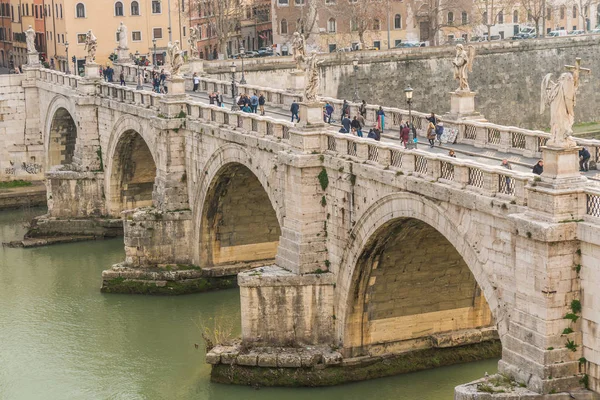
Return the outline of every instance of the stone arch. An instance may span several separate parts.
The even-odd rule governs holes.
[[[110,137],[106,159],[106,171],[105,188],[108,214],[117,218],[123,210],[151,206],[153,202],[153,193],[157,170],[158,161],[156,157],[155,143],[136,118],[129,116],[125,116],[117,121]]]
[[[411,193],[396,193],[382,198],[363,215],[352,231],[350,245],[346,250],[341,262],[336,285],[338,293],[336,308],[337,319],[336,334],[347,356],[354,356],[366,353],[396,352],[428,347],[429,335],[451,331],[489,326],[500,319],[498,306],[499,301],[475,249],[465,238],[465,233],[469,228],[468,223],[457,224],[441,206],[429,200]],[[404,308],[399,311],[397,306],[414,285],[413,277],[457,286],[460,294],[436,305],[434,298],[448,293],[432,284],[429,291],[421,288],[419,295],[432,298],[424,302],[407,300]],[[433,251],[427,255],[425,249],[413,248],[424,239],[432,240],[443,247],[436,256],[444,259],[433,260]],[[410,320],[424,329],[420,336],[405,335],[404,328],[410,330]],[[438,325],[433,325],[432,318],[440,317],[445,310],[444,316],[456,319],[446,323],[441,319]],[[443,263],[450,266],[436,275],[432,270]],[[448,274],[456,274],[463,278],[444,282]],[[497,325],[501,337],[507,331],[503,323]],[[433,263],[430,269],[417,270],[418,266],[428,266]],[[469,296],[473,297],[471,305],[464,305]],[[427,317],[429,325],[423,323],[422,316]],[[397,266],[406,260],[406,265]],[[380,266],[380,271],[373,272]]]
[[[227,264],[256,261],[273,261],[276,255],[283,219],[282,201],[276,188],[271,187],[269,177],[264,171],[275,173],[271,166],[254,166],[252,158],[246,149],[239,145],[229,144],[219,148],[209,159],[202,170],[195,196],[194,223],[196,244],[194,257],[200,265]],[[252,236],[247,235],[252,232]]]
[[[60,95],[53,98],[49,105],[45,121],[44,134],[44,140],[46,160],[46,170],[53,166],[71,164],[73,161],[77,139],[77,125],[73,116],[76,115],[73,105],[65,96]]]

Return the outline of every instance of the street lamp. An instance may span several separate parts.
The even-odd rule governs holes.
[[[354,103],[358,103],[360,101],[358,92],[357,83],[358,64],[359,62],[357,58],[354,58],[352,62],[353,66],[354,75],[353,79],[354,83],[354,94],[353,101]]]
[[[69,57],[68,49],[69,47],[69,43],[67,40],[64,45],[65,45],[66,57],[67,60],[66,65],[66,74],[68,75],[70,74],[70,70],[69,65],[70,64]]]
[[[153,59],[154,69],[157,69],[156,49],[156,42],[157,42],[156,38],[154,38],[152,39],[153,45]]]
[[[230,65],[231,78],[232,78],[231,86],[232,96],[232,104],[231,111],[240,111],[240,109],[238,105],[237,106],[236,97],[237,97],[235,80],[236,66],[234,62]]]
[[[143,90],[143,86],[141,81],[140,78],[140,65],[139,58],[140,54],[139,51],[136,50],[135,55],[134,53],[135,61],[135,62],[137,66],[136,87],[136,90]]]
[[[406,99],[409,109],[409,128],[412,129],[412,109],[411,109],[413,93],[413,89],[409,86],[404,89],[404,91]],[[417,131],[413,130],[413,140],[416,139],[416,132]]]
[[[240,82],[240,84],[246,84],[244,68],[244,60],[245,50],[243,46],[244,45],[241,45],[240,50],[240,57],[242,61],[242,76]]]

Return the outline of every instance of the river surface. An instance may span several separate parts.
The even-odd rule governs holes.
[[[496,371],[497,360],[478,362],[328,388],[289,389],[283,388],[256,389],[209,383],[210,367],[204,363],[204,350],[201,335],[202,326],[214,326],[215,318],[219,325],[231,326],[236,336],[239,332],[240,311],[238,290],[232,290],[177,297],[156,297],[100,294],[101,271],[124,259],[123,239],[60,245],[34,249],[0,248],[0,400],[35,399],[53,400],[82,399],[195,399],[294,400],[298,399],[323,400],[435,400],[452,399],[454,386]],[[0,242],[16,240],[24,234],[24,222],[34,213],[44,213],[38,210],[0,212]]]

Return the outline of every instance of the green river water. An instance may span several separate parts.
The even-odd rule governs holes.
[[[204,363],[204,352],[199,325],[210,325],[214,318],[234,326],[235,334],[239,333],[240,312],[238,290],[233,290],[178,297],[154,297],[100,294],[101,271],[124,258],[122,239],[26,249],[0,248],[0,400],[35,399],[51,400],[84,399],[212,399],[285,400],[307,399],[366,400],[433,400],[452,399],[454,386],[496,371],[496,359],[328,388],[289,389],[285,388],[254,388],[212,384],[209,380],[210,367]],[[24,222],[34,213],[42,214],[44,210],[0,211],[0,242],[16,240],[24,234]]]

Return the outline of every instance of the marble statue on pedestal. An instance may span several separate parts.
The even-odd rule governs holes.
[[[579,85],[579,77],[580,71],[590,73],[590,69],[581,68],[581,59],[576,59],[576,66],[564,66],[569,70],[574,71],[561,74],[557,82],[552,81],[552,73],[547,74],[542,81],[541,90],[541,106],[540,113],[544,112],[546,106],[549,106],[551,117],[551,138],[547,143],[548,146],[567,148],[576,147],[575,141],[569,137],[572,135],[572,127],[574,123],[574,108],[576,104],[576,95]]]
[[[470,92],[470,89],[468,81],[468,72],[472,72],[472,67],[475,56],[475,48],[472,46],[468,46],[466,50],[462,44],[458,44],[456,47],[456,56],[452,62],[454,69],[454,76],[459,82],[459,87],[456,92]]]
[[[199,36],[199,32],[198,28],[194,27],[190,27],[189,29],[189,33],[188,42],[190,50],[190,59],[193,60],[199,59],[198,42],[200,38]]]
[[[128,32],[127,27],[123,24],[125,23],[121,22],[118,29],[117,28],[117,32],[119,35],[119,42],[118,49],[123,50],[129,49],[128,48]]]
[[[319,66],[324,60],[318,60],[316,52],[313,52],[309,58],[307,62],[308,66],[308,81],[304,91],[304,97],[303,101],[307,103],[316,102],[317,100],[317,94],[320,84],[320,73]]]
[[[26,36],[26,40],[27,50],[28,54],[32,54],[37,52],[35,44],[35,38],[36,34],[34,29],[33,29],[31,25],[30,24],[28,28],[25,32]]]
[[[181,51],[179,41],[176,40],[174,43],[169,42],[168,46],[168,50],[169,60],[171,67],[171,76],[174,77],[179,76],[179,72],[184,63],[183,58],[183,52]]]
[[[85,48],[84,48],[87,52],[86,60],[86,64],[93,64],[95,60],[95,58],[97,47],[97,39],[93,33],[91,29],[87,32],[85,42]]]
[[[292,49],[293,53],[293,57],[296,64],[296,69],[301,71],[305,70],[304,62],[307,60],[305,40],[303,35],[296,31],[293,35]]]

